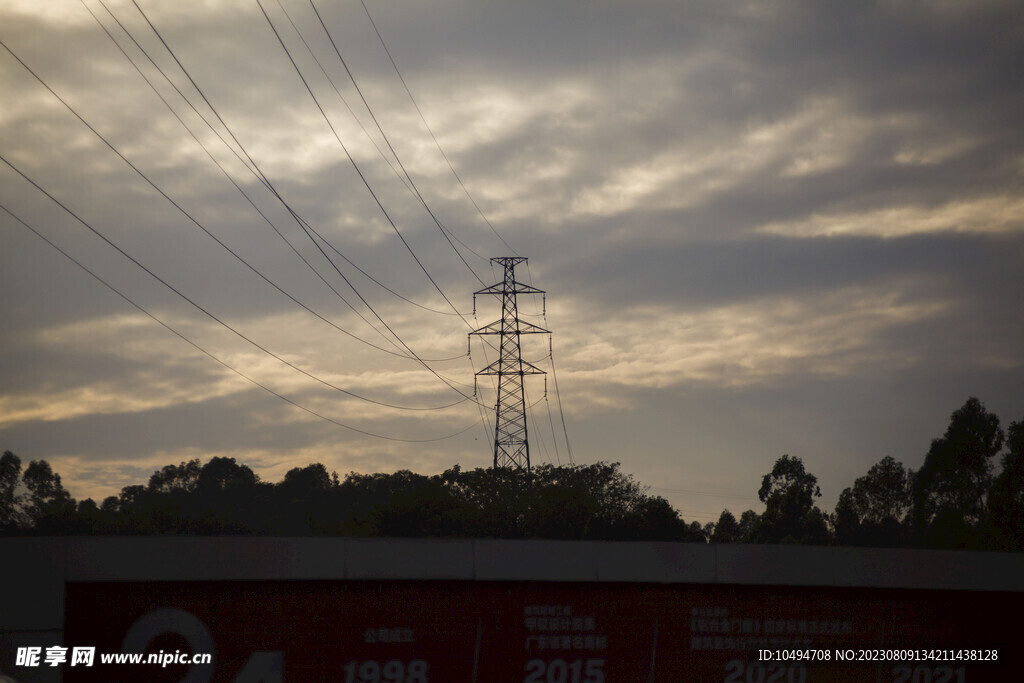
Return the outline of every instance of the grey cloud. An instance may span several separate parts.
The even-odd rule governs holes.
[[[591,282],[589,289],[609,305],[628,306],[630,302],[672,302],[691,309],[782,296],[798,296],[801,292],[831,290],[862,284],[919,282],[918,296],[927,294],[943,299],[992,297],[1007,304],[1018,296],[1013,280],[1020,267],[1021,238],[947,234],[896,238],[838,237],[803,239],[772,237],[750,237],[728,242],[647,245],[631,239],[585,250],[579,257],[548,273],[551,291],[570,290],[575,282]]]
[[[918,453],[962,400],[973,392],[1019,419],[1022,330],[1018,320],[1023,245],[1017,224],[1001,226],[1008,234],[934,233],[885,238],[861,235],[799,238],[759,234],[769,224],[909,207],[939,213],[958,202],[1018,196],[1021,182],[1022,14],[1012,1],[908,8],[897,3],[677,2],[504,3],[453,2],[444,4],[368,3],[410,86],[460,174],[504,237],[530,260],[533,282],[586,326],[636,324],[635,307],[653,304],[677,316],[741,304],[791,300],[814,312],[830,291],[890,292],[901,303],[942,307],[925,318],[890,322],[867,334],[862,376],[822,379],[797,362],[768,386],[630,388],[575,379],[577,329],[555,328],[566,404],[587,405],[569,420],[583,459],[621,459],[664,480],[701,467],[678,444],[699,444],[705,460],[721,456],[759,477],[782,451],[801,455],[835,494],[892,447],[894,455]],[[220,112],[294,208],[361,266],[408,297],[445,306],[362,186],[255,6],[157,6],[150,14]],[[8,104],[0,128],[1,150],[87,219],[225,320],[272,338],[275,349],[335,357],[342,373],[379,373],[394,367],[312,325],[272,332],[268,318],[299,309],[222,251],[142,182],[4,54],[0,64]],[[88,17],[66,24],[7,10],[4,40],[195,217],[277,282],[333,319],[364,329],[271,231],[205,157]],[[362,464],[486,462],[486,448],[471,441],[403,449],[351,440],[328,425],[260,422],[260,416],[291,410],[255,389],[219,399],[140,412],[11,425],[2,433],[9,447],[35,457],[78,455],[92,463],[159,452],[252,451],[272,465],[323,444],[354,445],[352,459]],[[222,371],[204,359],[148,368],[112,349],[32,347],[32,337],[58,325],[132,312],[130,308],[2,215],[4,393],[58,390],[167,372],[202,384]],[[363,89],[428,201],[451,230],[487,257],[506,253],[463,196],[426,134],[358,6],[318,4]],[[267,8],[397,226],[454,303],[465,310],[480,286],[347,117],[273,2]],[[240,348],[204,328],[202,319],[2,168],[2,201],[141,303],[186,324],[217,352]],[[343,265],[362,293],[405,336],[435,348],[447,334],[464,350],[464,325],[407,307]],[[213,140],[210,147],[303,253],[323,268],[323,259],[282,208]],[[286,5],[353,105],[358,103],[306,3]],[[117,9],[170,71],[173,65],[133,11]],[[632,406],[620,413],[571,396],[583,386]],[[401,418],[379,417],[361,424],[414,432]],[[871,357],[893,358],[904,350],[915,362],[870,368]],[[463,252],[488,285],[495,276],[485,261]],[[904,433],[891,414],[913,423]],[[349,296],[330,268],[324,274]]]

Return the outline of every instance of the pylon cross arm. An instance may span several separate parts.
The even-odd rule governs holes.
[[[545,291],[517,281],[508,283],[504,282],[495,284],[474,292],[474,296],[485,294],[501,295],[510,294],[545,294]]]
[[[541,374],[546,374],[546,372],[538,368],[525,360],[521,361],[522,368],[518,368],[519,362],[515,363],[515,369],[509,370],[506,364],[503,368],[502,359],[497,360],[476,373],[477,376],[488,375],[496,375]]]
[[[497,320],[468,334],[473,335],[484,335],[509,334],[505,327],[510,321]],[[516,326],[516,331],[520,334],[546,334],[551,333],[545,329],[528,322],[520,320],[515,320]]]

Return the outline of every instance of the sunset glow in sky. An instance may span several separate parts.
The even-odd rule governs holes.
[[[487,381],[473,402],[473,374],[496,357],[476,340],[468,361],[466,334],[501,315],[496,301],[472,293],[501,279],[488,257],[523,255],[519,278],[547,292],[546,318],[539,297],[519,302],[525,319],[551,330],[564,432],[545,339],[526,339],[524,356],[550,373],[528,382],[532,460],[564,463],[575,462],[615,461],[692,520],[715,521],[722,509],[762,511],[756,489],[777,458],[788,452],[820,479],[823,508],[887,454],[916,470],[953,411],[975,395],[1006,424],[1024,416],[1024,8],[1016,0],[824,3],[812,1],[520,2],[366,0],[366,6],[434,135],[481,211],[474,206],[426,129],[359,1],[314,0],[321,18],[388,140],[382,137],[307,0],[137,0],[180,66],[131,0],[0,1],[0,186],[0,449],[50,462],[74,497],[101,500],[172,462],[233,456],[270,481],[314,461],[340,473],[490,466],[494,392]],[[18,218],[179,334],[278,394],[358,432],[300,410],[214,361],[86,273],[12,216]],[[26,180],[25,176],[180,293],[181,297],[118,252]],[[321,380],[377,403],[336,391],[270,356],[239,334]],[[264,9],[323,110],[322,114],[275,35]],[[250,169],[252,158],[283,200],[279,202]],[[438,222],[438,227],[405,178],[394,151]],[[289,208],[327,241],[313,243]],[[430,366],[410,360],[394,332]]]

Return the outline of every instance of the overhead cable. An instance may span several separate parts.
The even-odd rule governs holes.
[[[101,28],[178,121],[224,175],[271,228],[330,290],[358,316],[387,341],[400,350],[394,351],[381,347],[352,333],[345,331],[352,338],[381,352],[404,358],[413,359],[406,353],[401,351],[397,344],[378,330],[333,286],[318,271],[296,248],[252,199],[189,127],[131,57],[87,5],[87,9]],[[250,167],[245,161],[223,138],[220,134],[195,108],[153,60],[121,23],[100,0],[104,7],[119,26],[124,30],[152,64],[192,108],[195,112],[257,179],[266,184],[257,171]],[[432,362],[442,362],[462,358],[461,354],[452,358],[424,359]]]
[[[412,257],[431,283],[454,311],[458,310],[443,291],[421,261],[405,238],[373,189],[352,155],[338,133],[291,54],[261,2],[257,0],[258,5],[263,13],[268,24],[296,72],[299,78],[359,177],[382,213]],[[474,329],[462,313],[457,314],[470,329]],[[395,334],[383,319],[371,309],[378,319]],[[424,363],[424,367],[433,372],[431,368]]]
[[[268,22],[271,28],[306,88],[323,115],[339,143],[370,193],[385,216],[422,270],[437,290],[453,310],[457,312],[464,322],[471,327],[469,323],[455,307],[426,270],[393,222],[367,181],[330,122],[309,86],[291,56],[261,3],[257,0],[257,3]],[[358,291],[348,281],[333,262],[328,260],[342,278],[346,281],[363,303],[395,338],[400,344],[408,350],[413,359],[420,363],[423,367],[436,376],[451,389],[465,398],[475,400],[458,389],[440,375],[415,353],[373,308]],[[245,152],[244,148],[230,129],[177,57],[169,45],[139,6],[136,0],[131,0],[186,76],[214,114],[239,146]],[[282,201],[296,219],[300,220],[280,196],[267,182],[268,188]],[[251,156],[245,151],[246,156],[251,160]],[[264,177],[261,171],[260,175]]]
[[[300,216],[294,210],[277,190],[260,168],[215,108],[195,82],[183,65],[141,8],[136,4],[137,9],[160,40],[176,63],[188,79],[240,150],[242,154],[226,141],[218,130],[214,127],[181,90],[167,75],[165,71],[155,62],[146,50],[106,5],[103,0],[98,0],[107,12],[149,61],[184,101],[245,167],[282,205],[296,221],[300,228],[315,245],[317,237],[336,254],[370,281],[396,297],[425,310],[446,315],[454,315],[458,314],[447,311],[439,311],[414,301],[395,291],[375,278],[350,259]],[[303,258],[303,260],[317,275],[323,279],[312,265]],[[432,362],[452,359],[426,359]],[[342,279],[351,287],[351,283],[342,275]],[[286,242],[293,250],[295,249],[286,238]],[[174,114],[173,108],[164,101]],[[328,261],[334,266],[333,262],[327,257]],[[308,233],[312,232],[315,238]],[[84,5],[86,0],[81,0]],[[134,62],[128,57],[129,61]]]
[[[0,205],[2,209],[16,220],[91,276],[140,311],[172,333],[221,365],[265,391],[301,410],[335,425],[366,436],[392,441],[420,443],[446,440],[462,434],[476,426],[476,421],[457,432],[445,436],[426,439],[407,439],[379,434],[360,429],[323,415],[277,392],[229,364],[197,344],[158,318],[143,307],[114,287],[14,214],[4,206]]]
[[[564,411],[562,406],[553,356],[553,353],[550,357],[551,359],[552,375],[554,382],[555,393],[566,443],[566,447],[568,452],[569,463],[573,463],[574,461],[573,456],[565,421]]]
[[[4,48],[84,125],[127,164],[132,170],[142,178],[191,222],[235,258],[278,291],[299,306],[342,333],[354,338],[362,340],[319,313],[315,311],[278,285],[249,263],[225,243],[214,235],[179,204],[167,194],[129,160],[48,85],[4,43],[0,40],[0,45]],[[413,358],[419,362],[424,362],[418,358]]]
[[[258,168],[257,164],[247,152],[244,147],[238,139],[231,130],[230,128],[220,115],[206,96],[202,90],[189,73],[185,67],[178,58],[170,46],[163,37],[162,35],[146,14],[138,4],[135,0],[131,0],[139,12],[143,17],[154,33],[174,60],[189,81],[203,100],[220,122],[231,137],[243,152],[246,156],[252,163],[254,168]],[[336,264],[329,258],[323,250],[319,243],[311,237],[310,239],[314,242],[315,245],[322,254],[328,261],[332,266],[341,278],[346,282],[356,295],[374,314],[388,329],[406,348],[415,358],[416,355],[406,344],[399,339],[397,335],[383,320],[372,308],[362,295],[355,288],[341,272],[338,268]],[[272,192],[273,195],[279,199],[296,221],[305,229],[310,228],[310,226],[297,215],[274,188],[270,182],[262,172],[263,171],[259,171],[259,174],[262,178],[266,187]],[[454,307],[437,285],[434,283],[435,286],[449,304],[455,311]],[[260,7],[263,12],[265,17],[267,16],[266,13],[261,4],[259,4],[259,0],[257,0]],[[317,233],[321,240],[323,240],[326,244],[326,240]],[[433,281],[431,277],[427,274],[432,283]],[[417,356],[416,360],[422,362]],[[366,183],[365,178],[363,178],[364,183]],[[269,17],[267,17],[268,23],[269,21]],[[273,30],[273,26],[271,23],[271,27]],[[360,172],[360,176],[362,179],[362,175]],[[379,200],[377,205],[380,205]],[[276,35],[276,28],[274,31]],[[358,167],[356,168],[357,172],[358,172]],[[337,136],[337,133],[334,134]],[[373,197],[376,199],[376,196]],[[292,63],[294,64],[294,60]],[[289,56],[290,59],[290,53]],[[339,140],[340,143],[340,137]],[[404,243],[404,237],[403,240]],[[415,253],[414,256],[415,259]]]
[[[401,406],[380,401],[363,396],[337,386],[297,366],[274,353],[237,330],[196,302],[155,273],[87,222],[62,202],[0,154],[0,160],[67,213],[111,247],[149,275],[199,311],[256,348],[302,374],[332,389],[354,398],[385,407],[406,410],[435,410],[444,409],[464,402],[468,398],[443,406],[421,408]]]
[[[292,18],[291,15],[280,0],[276,0],[277,4],[306,48],[307,52],[317,65],[324,76],[330,84],[332,88],[358,125],[368,140],[374,147],[383,160],[387,163],[395,175],[408,191],[414,192],[408,182],[394,166],[388,156],[380,147],[377,142],[372,136],[339,89]]]
[[[443,291],[427,270],[384,207],[380,199],[369,183],[365,176],[341,138],[292,56],[261,2],[257,0],[258,5],[263,13],[267,22],[307,91],[358,175],[385,218],[424,274],[453,310],[458,310]],[[464,317],[464,322],[471,327]]]
[[[420,108],[412,94],[376,24],[373,19],[366,5],[364,0],[360,0],[364,10],[376,34],[404,88],[426,129],[461,187],[484,221],[505,247],[515,255],[519,255],[498,232],[488,219],[465,185],[438,141],[436,136],[427,122]]]
[[[454,244],[449,236],[451,232],[441,223],[429,206],[417,187],[382,128],[373,111],[358,85],[355,78],[341,54],[331,34],[312,0],[309,1],[334,50],[368,112],[412,187],[416,196],[450,245],[465,265],[481,284],[485,284],[465,259]],[[471,252],[479,258],[486,260],[486,258],[471,249],[463,243]]]
[[[381,202],[340,137],[323,108],[320,104],[266,11],[261,2],[256,0],[271,29],[303,84],[360,178],[380,210],[424,274],[454,311],[458,310],[450,300],[427,270],[399,230]],[[470,398],[444,379],[425,363],[422,363],[424,367],[434,374],[453,390],[467,398]],[[376,312],[371,310],[376,316],[399,340],[407,349],[409,348]],[[472,327],[460,312],[459,316],[468,326]]]

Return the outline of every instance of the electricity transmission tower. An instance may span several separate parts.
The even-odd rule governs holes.
[[[489,259],[504,269],[504,280],[474,293],[474,312],[476,295],[490,294],[500,297],[502,302],[502,318],[474,331],[468,335],[500,335],[499,359],[475,374],[498,376],[494,448],[494,468],[504,467],[531,470],[527,432],[524,376],[546,373],[522,358],[520,338],[523,334],[551,334],[548,330],[519,319],[517,305],[517,294],[545,294],[542,290],[515,281],[515,266],[527,260],[523,257],[499,257]]]

